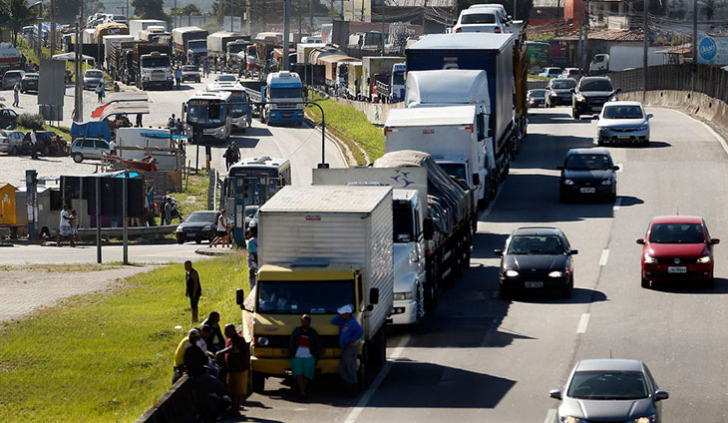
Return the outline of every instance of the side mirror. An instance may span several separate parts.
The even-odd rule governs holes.
[[[613,170],[616,171],[620,170],[620,167],[618,166],[613,166]]]
[[[252,313],[254,313],[254,311],[246,308],[244,305],[245,299],[245,294],[244,290],[241,289],[237,289],[239,290],[236,290],[236,304],[239,305],[242,310]]]
[[[499,257],[502,257],[503,255],[503,251],[499,249],[495,249],[494,251],[493,249],[494,254]]]
[[[379,289],[377,288],[371,288],[369,294],[369,301],[370,305],[374,305],[378,304],[379,300]]]
[[[622,89],[621,88],[617,88],[614,92],[615,92],[615,94],[621,93],[622,91]]]
[[[601,117],[600,116],[599,114],[595,114],[592,116],[592,120],[597,120]]]
[[[473,173],[473,177],[472,175],[473,181],[473,185],[475,186],[479,186],[481,182],[480,181],[480,177],[478,173]]]
[[[550,390],[549,392],[549,396],[552,398],[560,400],[562,400],[562,394],[560,390]]]
[[[647,118],[648,120],[653,118],[655,116],[652,114],[647,114]]]
[[[575,249],[573,249],[569,251],[569,255],[578,255],[579,251]]]
[[[645,239],[643,238],[638,238],[637,240],[636,238],[636,243],[641,245],[645,245]]]
[[[424,219],[423,226],[423,233],[424,237],[426,240],[430,240],[433,238],[434,232],[434,222],[432,218],[428,217]]]
[[[667,391],[658,390],[655,394],[655,401],[659,401],[669,399],[669,394]]]
[[[719,244],[720,243],[720,239],[714,238],[713,237],[710,241],[710,244],[715,245],[715,244]]]

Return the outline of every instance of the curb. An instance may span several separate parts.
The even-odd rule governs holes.
[[[214,257],[219,257],[223,256],[232,255],[238,251],[236,249],[224,248],[220,250],[214,249],[207,247],[195,250],[195,253],[200,255]]]

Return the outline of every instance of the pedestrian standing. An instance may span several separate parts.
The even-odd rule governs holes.
[[[14,86],[14,98],[13,107],[19,107],[19,95],[21,88],[21,84],[19,80]]]
[[[109,143],[110,150],[110,154],[112,155],[116,155],[116,142],[112,139]]]
[[[227,338],[226,347],[215,355],[219,357],[224,357],[227,370],[227,393],[231,396],[233,405],[232,412],[235,415],[239,414],[241,403],[247,392],[247,388],[248,374],[250,366],[250,348],[248,343],[236,330],[234,324],[229,324],[225,326],[225,334]]]
[[[210,72],[210,63],[208,58],[206,57],[203,63],[203,68],[205,77],[208,77]]]
[[[61,241],[63,236],[68,236],[70,239],[70,243],[71,247],[75,247],[75,232],[74,223],[75,218],[74,214],[71,209],[70,205],[68,203],[64,204],[64,205],[60,215],[60,219],[59,230],[57,238],[57,246],[61,248]]]
[[[98,103],[102,102],[105,96],[105,88],[104,81],[100,81],[96,89],[96,91],[98,98]]]
[[[184,126],[181,120],[181,118],[177,118],[176,123],[176,130],[177,134],[182,135],[184,131]]]
[[[186,274],[186,296],[189,297],[192,319],[191,318],[192,323],[198,323],[198,305],[202,292],[199,275],[198,271],[192,267],[192,263],[189,260],[184,263]]]
[[[175,71],[175,74],[176,86],[178,90],[181,89],[181,86],[182,72],[180,67],[177,67]]]
[[[30,133],[31,149],[31,155],[33,160],[37,160],[38,158],[38,145],[36,129],[32,129],[32,132]]]
[[[251,290],[255,288],[257,278],[258,262],[258,249],[257,226],[254,226],[249,229],[250,238],[247,241],[249,277],[250,286]]]
[[[359,350],[358,345],[358,340],[362,337],[364,332],[362,328],[352,315],[354,308],[350,305],[344,305],[337,310],[338,315],[332,319],[331,323],[339,326],[339,345],[342,351],[342,356],[340,360],[338,370],[339,374],[352,392],[356,391],[357,377],[357,358]]]
[[[174,208],[172,204],[171,200],[168,196],[165,200],[163,211],[164,225],[168,225],[172,224],[172,221],[174,213]]]
[[[139,112],[136,116],[136,127],[140,127],[139,128],[143,127],[142,118],[142,114],[140,113]]]
[[[319,334],[311,327],[311,316],[305,313],[301,318],[301,325],[293,331],[289,343],[289,355],[292,359],[290,364],[293,377],[296,379],[299,390],[300,398],[303,400],[307,399],[307,386],[314,377],[316,364],[320,354]]]

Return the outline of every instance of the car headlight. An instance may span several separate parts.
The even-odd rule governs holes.
[[[268,338],[261,336],[260,336],[256,338],[256,345],[259,346],[264,347],[268,346],[270,342]]]
[[[612,183],[612,182],[611,178],[606,178],[608,179],[604,179],[601,183],[601,185],[611,185]]]
[[[563,276],[563,272],[559,271],[553,271],[549,273],[548,276],[552,278],[559,278]]]
[[[647,253],[645,253],[644,256],[644,262],[647,264],[652,264],[657,263],[657,261],[654,257]]]
[[[654,416],[649,416],[637,418],[632,421],[634,423],[654,423],[656,418],[656,416],[652,415]]]
[[[505,273],[506,277],[514,278],[519,276],[519,273],[515,270],[507,270]]]
[[[397,292],[393,294],[393,300],[395,301],[410,300],[414,297],[412,292]]]
[[[176,232],[183,232],[183,228],[180,224],[176,229]]]
[[[586,101],[585,97],[581,94],[577,94],[579,95],[576,95],[576,100],[581,102]]]
[[[568,416],[564,417],[561,417],[560,419],[561,423],[584,423],[587,421],[580,418]]]
[[[697,263],[707,263],[711,262],[711,257],[708,255],[701,257],[697,260]]]
[[[566,179],[563,181],[564,185],[574,185],[574,181],[570,179]]]
[[[211,225],[206,225],[208,226],[203,227],[203,231],[211,231],[213,229]]]

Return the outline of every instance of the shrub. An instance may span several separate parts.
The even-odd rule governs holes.
[[[44,120],[42,115],[40,114],[23,113],[18,116],[17,123],[20,126],[30,129],[42,130],[44,126]]]

